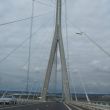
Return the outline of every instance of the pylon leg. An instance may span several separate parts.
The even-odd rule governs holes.
[[[43,98],[40,100],[44,101],[46,100],[46,96],[48,89],[50,78],[52,70],[54,60],[55,56],[55,53],[57,52],[57,48],[59,44],[60,57],[61,61],[62,77],[63,82],[62,80],[63,86],[63,97],[64,101],[68,101],[66,102],[70,101],[70,92],[69,83],[67,71],[66,62],[64,49],[62,36],[61,25],[61,0],[57,0],[56,16],[56,21],[55,32],[53,40],[51,49],[50,56],[47,69],[46,74],[46,75],[43,88],[41,96]]]

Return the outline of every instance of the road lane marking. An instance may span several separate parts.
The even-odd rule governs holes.
[[[64,103],[64,104],[68,110],[72,110],[68,105]]]

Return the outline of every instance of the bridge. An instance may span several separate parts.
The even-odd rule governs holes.
[[[28,101],[25,99],[23,99],[19,100],[18,98],[18,101],[16,105],[2,105],[0,106],[0,110],[58,110],[56,109],[61,110],[110,110],[110,106],[108,105],[99,104],[98,102],[96,103],[80,102],[73,101],[69,102],[62,102],[58,101],[60,102],[50,101],[46,101],[44,102],[36,100],[28,100]]]
[[[52,44],[51,49],[50,55],[46,72],[46,74],[42,91],[39,97],[35,98],[35,94],[32,93],[32,94],[28,92],[26,97],[24,98],[23,99],[22,94],[17,95],[17,104],[15,105],[4,105],[6,104],[0,105],[0,110],[110,110],[110,105],[106,103],[97,101],[98,102],[93,102],[90,100],[85,88],[83,84],[82,83],[85,93],[86,101],[82,101],[78,100],[77,101],[77,97],[75,93],[75,98],[76,100],[73,100],[70,91],[69,72],[67,63],[66,61],[64,47],[62,35],[62,0],[57,0],[56,3],[56,17],[55,30]],[[52,96],[49,100],[48,96],[48,92],[50,80],[52,74],[53,66],[54,68],[54,63],[57,62],[57,57],[58,51],[59,51],[61,62],[62,87],[62,95],[58,98],[54,96],[54,99]],[[34,12],[33,14],[34,8],[34,4],[35,0],[33,0],[32,7],[32,14],[31,18],[25,18],[27,19],[31,19],[31,24],[30,35],[29,40],[30,38],[29,47],[29,53],[28,64],[27,81],[27,85],[26,90],[29,91],[29,82],[30,64],[30,60],[31,52],[30,54],[31,44],[32,32],[33,28],[33,24]],[[75,33],[79,35],[84,34],[82,33]],[[56,69],[57,67],[57,63],[56,63],[55,67]],[[54,74],[58,74],[56,72],[55,70]],[[9,53],[8,57],[10,55]],[[4,60],[3,58],[2,62]],[[95,42],[94,43],[97,45]],[[15,20],[14,22],[16,22]],[[6,56],[5,58],[7,58]]]

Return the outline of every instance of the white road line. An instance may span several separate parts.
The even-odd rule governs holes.
[[[72,110],[68,105],[64,103],[64,104],[67,108],[68,110]]]
[[[6,107],[0,108],[0,110],[2,110],[12,108],[24,107],[30,105],[36,105],[34,104],[27,104],[29,105],[24,105],[16,106]]]

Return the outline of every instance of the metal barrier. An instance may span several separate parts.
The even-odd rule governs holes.
[[[17,104],[32,104],[40,102],[38,100],[28,99],[17,99]]]
[[[88,110],[110,110],[110,106],[108,105],[97,104],[89,102],[72,102],[71,104],[85,109]]]

